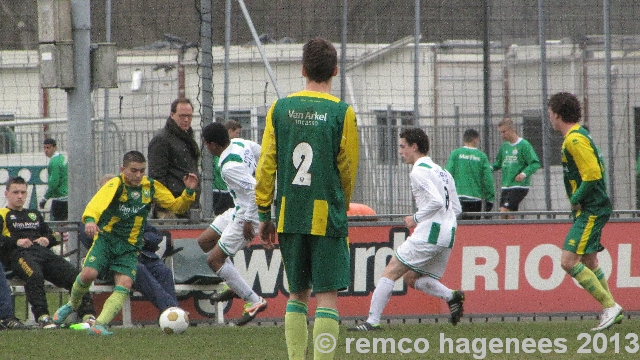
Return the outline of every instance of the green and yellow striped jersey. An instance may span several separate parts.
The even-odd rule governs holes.
[[[256,173],[256,201],[261,222],[270,218],[277,171],[277,200],[276,205],[277,229],[278,233],[293,233],[337,237],[344,237],[348,235],[347,211],[354,187],[358,164],[358,140],[356,118],[353,108],[330,94],[305,90],[290,95],[275,102],[268,112],[261,154]]]
[[[125,240],[130,244],[138,248],[142,247],[142,240],[143,230],[153,203],[176,213],[183,213],[188,210],[191,204],[195,199],[195,191],[187,188],[177,199],[165,186],[159,182],[144,176],[139,186],[133,187],[125,184],[124,177],[121,173],[118,177],[114,177],[101,187],[88,204],[82,216],[83,223],[96,222],[102,234]]]
[[[562,146],[562,159],[564,178],[564,185],[571,204],[580,204],[583,209],[588,209],[595,214],[600,215],[610,214],[612,209],[610,200],[606,191],[606,186],[604,178],[604,167],[602,163],[598,148],[594,143],[588,131],[576,123],[566,134]]]

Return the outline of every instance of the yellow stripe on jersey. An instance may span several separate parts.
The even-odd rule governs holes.
[[[592,233],[593,227],[597,216],[593,215],[591,215],[588,219],[586,226],[576,250],[576,254],[583,255],[588,241]]]
[[[114,225],[120,221],[120,218],[115,216],[111,218],[109,222],[105,227],[104,225],[103,231],[110,233],[111,233]]]
[[[135,246],[140,235],[140,231],[142,228],[142,224],[144,220],[144,218],[140,216],[136,216],[134,221],[134,225],[128,239],[128,241],[130,244]]]
[[[281,200],[280,212],[278,218],[278,225],[277,232],[280,233],[284,232],[284,217],[286,205],[286,198],[283,196]]]
[[[313,235],[325,236],[326,232],[328,220],[328,202],[324,200],[314,200],[314,207],[313,212],[311,233]]]
[[[576,180],[569,180],[569,182],[571,186],[572,190],[571,189],[571,194],[574,194],[576,191],[578,187],[577,188],[577,184]]]

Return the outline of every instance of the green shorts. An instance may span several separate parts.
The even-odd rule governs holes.
[[[581,211],[575,219],[573,224],[565,240],[563,249],[576,254],[581,255],[589,254],[602,251],[604,248],[600,243],[601,236],[603,228],[609,219],[610,215],[598,215],[585,211]]]
[[[312,289],[316,293],[347,289],[351,281],[350,257],[347,239],[304,234],[291,234],[279,233],[278,239],[289,286],[289,293],[299,293],[307,289]]]
[[[90,267],[98,271],[98,273],[103,273],[108,270],[126,275],[135,281],[137,269],[138,257],[138,249],[125,241],[100,234],[87,253],[83,266]]]

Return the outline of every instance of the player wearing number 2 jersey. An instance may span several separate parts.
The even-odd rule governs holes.
[[[411,187],[418,210],[414,215],[405,217],[404,221],[407,228],[415,228],[413,234],[398,248],[385,269],[372,296],[368,320],[360,325],[347,330],[352,331],[364,331],[381,330],[380,319],[384,308],[390,299],[395,282],[402,277],[409,286],[430,295],[442,298],[448,303],[451,313],[451,323],[456,326],[463,314],[464,293],[460,291],[453,291],[442,284],[439,279],[443,276],[454,242],[457,223],[456,216],[462,212],[453,178],[450,173],[435,163],[427,156],[429,149],[429,138],[421,129],[413,128],[402,131],[400,138],[400,153],[405,163],[413,165],[410,175]]]
[[[321,38],[314,38],[304,45],[302,74],[306,77],[306,89],[275,101],[267,115],[261,154],[256,173],[256,199],[260,220],[259,233],[265,247],[272,247],[276,228],[271,221],[271,211],[277,172],[277,193],[276,212],[278,239],[289,285],[290,299],[287,304],[285,318],[285,334],[290,359],[304,359],[307,346],[307,305],[312,288],[315,293],[317,304],[313,338],[328,334],[338,338],[337,291],[350,285],[350,261],[347,237],[348,233],[347,212],[355,181],[358,164],[358,144],[356,118],[352,107],[329,94],[332,79],[337,73],[337,54],[333,45]],[[315,359],[333,359],[334,351],[322,352],[315,347]]]

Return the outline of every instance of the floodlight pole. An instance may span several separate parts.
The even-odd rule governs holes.
[[[91,114],[92,108],[91,99],[90,40],[90,1],[84,0],[72,0],[71,4],[74,74],[74,81],[75,87],[67,90],[68,128],[68,185],[69,190],[68,209],[68,218],[73,221],[79,221],[88,202],[95,193],[94,176],[94,144],[92,131]],[[77,249],[77,242],[69,240],[69,250]],[[76,261],[78,256],[73,255]]]

